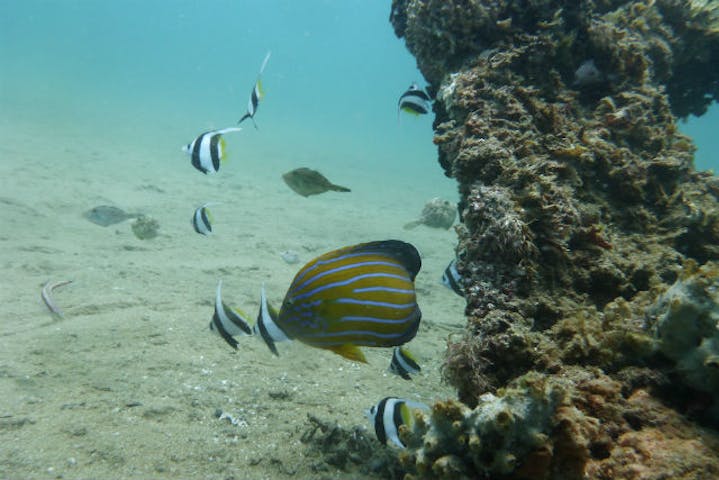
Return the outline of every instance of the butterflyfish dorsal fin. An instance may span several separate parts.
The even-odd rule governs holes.
[[[352,252],[365,252],[370,253],[375,252],[385,254],[393,258],[403,265],[409,273],[413,282],[421,267],[421,259],[419,253],[413,245],[399,240],[385,240],[365,243],[350,247]]]
[[[350,344],[343,344],[345,345],[328,347],[326,348],[340,355],[341,356],[350,360],[362,363],[368,363],[364,354],[357,346]]]

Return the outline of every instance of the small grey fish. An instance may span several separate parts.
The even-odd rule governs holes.
[[[305,197],[320,194],[329,191],[348,192],[352,191],[348,188],[338,185],[332,183],[318,171],[303,167],[292,170],[282,175],[283,180],[291,189],[300,195]]]
[[[98,225],[106,227],[115,224],[122,222],[128,219],[141,217],[141,214],[135,213],[128,213],[117,207],[105,205],[101,205],[92,208],[83,213],[83,217],[89,221]]]
[[[593,59],[590,59],[583,62],[576,70],[574,75],[575,77],[573,84],[574,87],[579,87],[579,88],[597,85],[605,80],[603,73],[597,67]]]

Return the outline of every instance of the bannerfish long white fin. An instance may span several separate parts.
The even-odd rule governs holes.
[[[263,61],[260,69],[258,74],[258,78],[262,74],[269,60],[271,55],[271,51],[268,51]]]

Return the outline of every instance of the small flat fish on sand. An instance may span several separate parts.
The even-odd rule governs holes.
[[[291,189],[300,195],[306,197],[323,193],[329,191],[350,192],[350,189],[339,185],[333,184],[319,172],[305,167],[301,167],[293,170],[282,175],[283,180]]]
[[[100,205],[90,209],[83,213],[83,217],[89,221],[95,224],[106,227],[112,225],[122,222],[128,219],[137,218],[142,215],[138,213],[128,213],[117,207],[105,205]]]

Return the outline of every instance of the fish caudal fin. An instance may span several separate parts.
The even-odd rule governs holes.
[[[364,354],[357,346],[350,344],[344,344],[346,345],[327,347],[327,349],[332,351],[347,359],[358,362],[363,363],[368,363]]]
[[[350,189],[346,187],[334,184],[333,184],[329,187],[332,191],[345,192],[351,192],[351,189]]]

